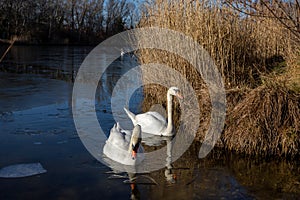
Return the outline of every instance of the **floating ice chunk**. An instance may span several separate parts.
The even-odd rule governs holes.
[[[17,164],[8,166],[0,169],[0,177],[3,178],[18,178],[31,176],[40,174],[45,173],[47,172],[40,163],[30,163],[26,164]]]

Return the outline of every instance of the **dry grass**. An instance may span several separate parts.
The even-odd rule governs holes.
[[[268,155],[291,156],[300,155],[299,149],[300,141],[300,95],[276,83],[261,86],[251,91],[232,111],[228,113],[227,122],[227,126],[223,138],[225,145],[228,149],[249,154],[264,155]]]
[[[299,95],[300,87],[300,61],[299,44],[293,43],[291,34],[275,20],[255,17],[241,17],[239,13],[219,3],[212,4],[207,1],[193,1],[189,2],[176,0],[171,1],[157,0],[153,6],[148,8],[147,17],[143,17],[139,27],[160,27],[175,30],[193,38],[207,51],[214,60],[220,72],[225,83],[227,97],[227,117],[226,126],[223,136],[223,142],[228,149],[249,154],[293,156],[299,155],[300,139],[300,126],[299,122],[300,116],[300,99]],[[199,117],[200,125],[196,136],[198,140],[202,141],[209,125],[211,108],[210,97],[206,86],[199,73],[185,59],[166,51],[147,49],[139,49],[138,56],[142,64],[153,63],[162,63],[180,72],[188,81],[196,92],[201,113]],[[153,104],[159,103],[165,106],[165,98],[166,88],[158,86],[148,85],[145,89],[145,97],[144,110],[148,110]],[[156,75],[143,71],[144,79]],[[158,40],[155,35],[151,38],[142,38],[152,41]],[[174,114],[180,111],[176,109]]]
[[[293,54],[292,53],[291,57],[288,62],[288,68],[287,72],[283,75],[282,79],[288,80],[287,81],[287,83],[289,87],[290,88],[298,93],[300,93],[300,45],[298,50],[297,48],[296,51],[298,51],[295,55]]]
[[[220,4],[213,5],[207,1],[195,1],[192,4],[184,1],[171,1],[157,0],[155,5],[148,10],[148,16],[141,20],[140,27],[161,27],[179,31],[192,38],[205,48],[216,63],[223,77],[228,88],[239,86],[256,87],[261,83],[259,75],[269,73],[269,65],[273,64],[277,57],[282,56],[287,59],[294,53],[293,49],[296,44],[293,44],[287,31],[279,24],[275,21],[270,19],[245,17],[241,19],[240,14]],[[167,64],[173,67],[176,65],[176,69],[183,68],[187,65],[186,63],[178,62],[178,57],[174,56],[169,56],[168,52],[152,52],[149,48],[140,52],[140,58],[143,63],[148,63],[153,59],[160,61],[164,58],[168,58]],[[197,75],[193,76],[191,71],[182,69],[187,76],[197,79]],[[156,38],[149,38],[150,40]]]

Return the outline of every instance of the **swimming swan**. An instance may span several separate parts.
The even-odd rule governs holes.
[[[179,89],[176,87],[170,87],[167,93],[167,108],[168,114],[167,119],[167,123],[166,120],[162,115],[157,112],[153,112],[151,111],[144,113],[136,115],[129,111],[128,109],[124,108],[125,111],[131,120],[134,126],[135,125],[140,124],[142,131],[143,132],[156,135],[165,136],[172,136],[173,134],[172,113],[172,101],[173,97],[171,96],[175,96],[181,99],[183,99]]]
[[[141,144],[141,126],[136,124],[131,134],[131,131],[126,131],[121,128],[118,122],[112,128],[110,131],[110,135],[105,144],[103,148],[103,153],[110,159],[122,164],[127,165],[135,165],[141,162],[144,158],[143,152],[144,152],[143,148]]]

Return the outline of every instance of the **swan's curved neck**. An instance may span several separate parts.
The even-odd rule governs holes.
[[[141,141],[141,130],[136,127],[133,128],[135,129],[133,129],[131,137],[128,151],[130,152],[134,149],[132,147],[140,143]]]
[[[172,101],[173,97],[172,96],[168,91],[167,96],[167,108],[168,116],[167,120],[168,122],[166,131],[167,133],[171,133],[173,128],[172,119]]]
[[[130,153],[131,153],[133,149],[132,148],[133,142],[133,138],[132,136],[129,144],[128,151]]]

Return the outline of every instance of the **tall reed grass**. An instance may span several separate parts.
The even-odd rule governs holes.
[[[282,55],[287,61],[294,52],[294,44],[290,37],[292,37],[289,32],[273,19],[248,17],[242,15],[217,1],[215,4],[210,1],[187,1],[175,0],[169,1],[161,0],[157,0],[153,6],[148,8],[147,16],[143,17],[139,25],[142,27],[161,27],[179,31],[192,38],[205,48],[214,60],[220,71],[226,83],[227,88],[231,88],[237,86],[255,87],[260,84],[260,75],[268,72]],[[142,63],[149,63],[153,58],[160,61],[165,58],[169,58],[166,62],[173,67],[181,71],[187,76],[192,76],[189,78],[195,79],[190,70],[185,70],[186,62],[178,62],[178,56],[169,56],[169,52],[162,52],[147,50],[142,50],[140,56]]]
[[[146,14],[142,17],[139,27],[157,27],[166,28],[181,32],[197,42],[210,54],[219,70],[224,81],[227,93],[227,119],[226,126],[223,136],[223,143],[219,142],[219,146],[224,145],[229,149],[251,154],[284,155],[300,155],[298,150],[300,146],[300,129],[298,121],[300,106],[300,96],[288,87],[300,88],[299,63],[300,57],[299,44],[294,43],[291,33],[275,20],[270,18],[246,16],[217,1],[208,1],[156,0],[154,4],[148,7]],[[202,142],[209,125],[211,108],[210,97],[206,86],[200,75],[190,63],[178,56],[166,51],[151,49],[140,49],[137,54],[142,64],[153,63],[162,63],[179,71],[191,84],[197,93],[201,112],[199,117],[200,125],[196,138]],[[166,104],[165,94],[166,89],[158,85],[147,85],[145,89],[145,98],[144,109],[148,110],[152,105],[157,103]],[[142,76],[147,77],[156,76],[144,70]],[[152,41],[158,40],[153,34],[153,37],[143,38]],[[253,113],[246,118],[242,117],[249,112]],[[253,90],[251,96],[247,95]],[[253,108],[252,102],[257,106]]]

